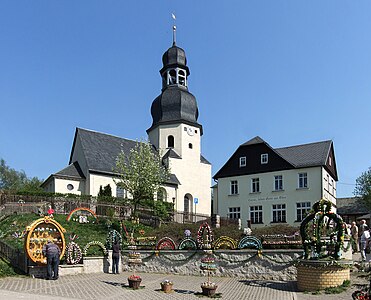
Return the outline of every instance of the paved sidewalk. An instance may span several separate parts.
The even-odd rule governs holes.
[[[127,288],[127,277],[131,274],[123,273],[118,275],[100,273],[96,274],[86,274],[65,276],[56,281],[49,281],[41,279],[25,278],[6,278],[0,280],[0,300],[7,300],[21,299],[34,300],[42,300],[51,299],[55,300],[78,299],[103,299],[108,300],[129,299],[133,300],[148,299],[200,299],[196,293],[201,293],[200,283],[206,281],[206,277],[140,273],[143,280],[141,285],[146,287],[135,291]],[[221,293],[222,299],[229,299],[238,300],[242,299],[257,300],[265,299],[274,300],[297,300],[297,296],[295,292],[296,282],[251,281],[238,278],[227,278],[215,277],[211,279],[218,284],[217,293]],[[166,294],[160,291],[160,282],[166,279],[174,281],[174,292],[170,294]]]
[[[49,281],[42,279],[35,279],[27,277],[15,277],[0,279],[0,300],[13,300],[17,299],[38,300],[74,300],[78,299],[109,300],[128,299],[132,300],[151,299],[199,299],[197,293],[201,292],[200,284],[205,281],[206,277],[141,273],[143,288],[135,291],[127,288],[127,277],[132,273],[124,273],[117,275],[102,273],[95,274],[85,274],[65,276],[56,281]],[[335,295],[314,295],[310,293],[304,293],[296,292],[296,282],[259,281],[237,278],[213,277],[212,281],[218,284],[217,293],[221,293],[222,299],[228,299],[239,300],[243,299],[256,300],[318,300],[322,299],[335,300],[346,300],[351,299],[351,292],[361,288],[357,285],[353,286],[345,292]],[[160,282],[166,279],[172,280],[174,284],[174,293],[166,294],[160,291]],[[352,283],[368,284],[368,279],[358,279],[355,273],[352,277]],[[353,257],[354,261],[360,263],[360,256],[358,252]]]

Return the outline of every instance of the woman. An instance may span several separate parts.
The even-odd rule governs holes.
[[[118,270],[120,255],[120,250],[121,252],[120,246],[118,242],[119,241],[115,241],[114,246],[113,244],[112,261],[112,273],[115,274],[119,274],[119,268]]]

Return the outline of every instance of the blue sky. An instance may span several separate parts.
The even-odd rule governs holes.
[[[199,121],[204,127],[202,147],[204,156],[213,164],[214,175],[240,144],[258,135],[275,148],[331,139],[334,143],[339,177],[338,197],[352,196],[355,179],[370,167],[371,141],[370,135],[371,95],[371,1],[320,0],[212,1],[96,1],[92,0],[28,1],[1,0],[0,6],[0,156],[13,168],[43,179],[67,166],[76,126],[132,139],[145,138],[152,121],[150,113],[151,102],[161,91],[161,56],[172,44],[172,11],[177,15],[177,44],[185,49],[190,69],[189,89],[197,98],[200,114]]]

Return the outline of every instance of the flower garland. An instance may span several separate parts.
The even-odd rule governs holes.
[[[66,260],[67,264],[71,264],[73,265],[77,264],[81,261],[82,257],[82,253],[81,249],[78,245],[78,244],[72,241],[67,245],[66,252],[67,255]]]
[[[113,244],[116,242],[118,242],[121,248],[122,246],[122,237],[120,233],[116,230],[112,229],[114,230],[110,230],[107,236],[106,241],[106,245],[107,249],[112,250],[113,248]]]
[[[225,236],[220,236],[213,244],[213,248],[216,250],[222,247],[225,249],[232,249],[232,250],[237,248],[237,244],[235,240],[229,237]]]
[[[331,256],[336,259],[340,259],[341,254],[340,252],[343,247],[345,234],[345,227],[346,225],[338,214],[331,212],[332,203],[328,200],[322,199],[313,205],[313,210],[303,220],[300,227],[300,232],[304,248],[304,258],[306,259],[313,258],[311,259],[323,258]],[[331,224],[334,225],[333,231],[330,235],[330,240],[321,240],[321,230],[330,230]],[[334,252],[325,254],[321,249],[330,245],[334,246]],[[312,223],[313,234],[308,227]],[[313,251],[312,257],[310,257],[311,251]]]
[[[88,217],[89,215],[94,218],[93,219],[92,223],[95,223],[93,222],[97,221],[97,216],[91,209],[84,207],[79,207],[71,211],[67,217],[67,221],[70,221],[73,215],[78,212],[79,213],[75,215],[81,216],[80,215],[81,212],[83,212],[87,214],[84,216]],[[79,218],[78,217],[74,217],[73,220],[78,222],[79,220]],[[87,223],[89,223],[89,220],[87,220]]]
[[[95,245],[100,247],[102,250],[105,256],[106,254],[107,256],[108,252],[106,248],[103,244],[102,242],[96,241],[92,241],[90,242],[84,247],[83,251],[83,255],[87,256],[87,252],[90,247]]]
[[[199,249],[210,249],[213,241],[213,236],[212,231],[208,223],[206,222],[199,227],[199,229],[197,235],[197,241]],[[206,229],[206,241],[204,241],[203,236],[203,234]]]
[[[179,244],[178,249],[181,250],[197,250],[197,245],[195,240],[190,237],[184,237]]]
[[[260,250],[262,249],[262,245],[261,241],[257,238],[252,236],[245,236],[239,241],[238,245],[238,249],[250,248]]]
[[[160,239],[157,244],[156,246],[156,250],[160,250],[167,249],[174,250],[176,249],[176,245],[172,238],[167,237],[163,237],[165,238]]]

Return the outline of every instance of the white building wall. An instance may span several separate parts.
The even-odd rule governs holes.
[[[240,207],[241,219],[244,226],[250,218],[249,206],[256,206],[261,205],[263,212],[263,224],[252,225],[255,227],[266,226],[272,225],[273,216],[272,209],[273,204],[286,204],[286,220],[288,224],[299,227],[300,223],[296,222],[296,203],[301,202],[310,202],[311,206],[322,198],[322,167],[309,168],[297,169],[251,175],[238,176],[219,179],[216,198],[218,202],[217,207],[218,213],[223,217],[228,217],[229,207]],[[298,173],[307,173],[308,188],[298,189]],[[274,175],[283,175],[283,191],[274,191]],[[230,183],[233,179],[238,181],[238,195],[230,195]],[[259,178],[260,186],[260,193],[252,193],[252,178]]]
[[[54,191],[52,192],[63,193],[67,193],[80,195],[84,194],[85,188],[85,183],[82,179],[81,181],[77,180],[55,178],[54,181]],[[70,184],[74,187],[73,188],[72,190],[70,190],[66,187]]]
[[[322,180],[323,194],[322,198],[329,200],[336,206],[336,188],[337,188],[335,179],[323,168],[322,169]]]
[[[114,181],[112,176],[90,173],[89,178],[90,178],[89,183],[89,194],[93,196],[97,196],[99,192],[100,188],[101,185],[103,188],[109,184],[112,190],[112,196],[116,197],[116,184]]]

